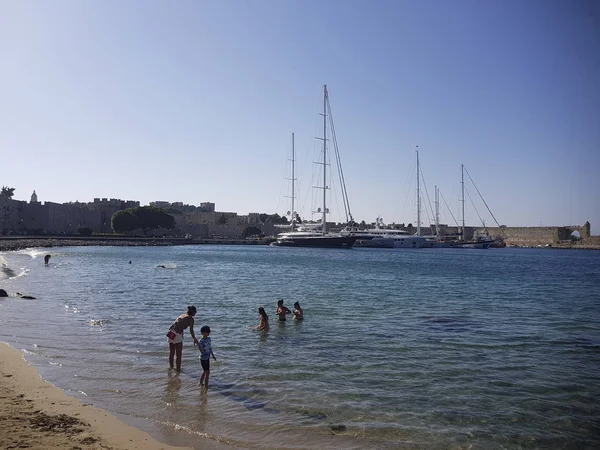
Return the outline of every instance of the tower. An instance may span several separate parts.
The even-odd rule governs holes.
[[[35,190],[34,190],[31,196],[31,198],[30,202],[32,203],[36,203],[38,202],[38,198],[36,193]]]

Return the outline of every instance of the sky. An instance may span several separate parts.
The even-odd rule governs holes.
[[[416,150],[418,145],[421,172],[422,224],[433,221],[435,185],[441,190],[440,221],[452,225],[461,220],[461,165],[465,166],[465,220],[467,225],[496,224],[470,183],[469,175],[499,224],[510,226],[592,225],[592,234],[600,234],[600,5],[597,1],[530,0],[384,1],[328,0],[176,1],[0,1],[0,184],[16,188],[14,198],[28,201],[34,188],[41,202],[93,201],[96,196],[148,202],[156,200],[194,204],[213,201],[220,212],[285,214],[291,207],[291,132],[295,137],[295,209],[306,219],[317,219],[319,177],[322,128],[323,84],[327,85],[351,212],[355,220],[416,224]],[[339,186],[333,176],[327,183],[330,220],[343,220]]]

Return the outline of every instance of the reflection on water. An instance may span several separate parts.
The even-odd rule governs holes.
[[[167,381],[165,385],[165,390],[163,400],[167,406],[176,408],[178,404],[179,397],[179,393],[181,386],[181,378],[178,372],[173,369],[169,368],[168,370]]]

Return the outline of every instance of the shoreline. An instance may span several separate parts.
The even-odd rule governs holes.
[[[98,449],[113,450],[192,450],[191,447],[176,447],[159,442],[149,434],[122,421],[105,410],[84,403],[66,394],[59,388],[42,379],[36,368],[28,363],[17,350],[0,341],[0,393],[0,448],[22,448],[51,450],[67,449],[94,450]]]
[[[0,251],[16,251],[31,248],[41,248],[87,246],[171,246],[194,245],[267,245],[271,242],[269,239],[259,240],[231,239],[210,239],[206,238],[200,239],[169,238],[155,237],[120,237],[98,236],[87,237],[71,236],[54,237],[37,236],[33,237],[0,236]],[[584,240],[573,242],[557,242],[550,244],[549,248],[558,249],[600,250],[600,236],[592,236]],[[505,248],[539,248],[546,246],[538,241],[508,240]]]

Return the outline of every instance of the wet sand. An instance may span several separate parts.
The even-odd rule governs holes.
[[[146,433],[121,421],[107,412],[68,396],[60,389],[42,380],[37,371],[24,360],[19,352],[4,343],[0,343],[0,448],[7,449],[60,450],[68,449],[77,450],[182,450],[190,447],[174,447],[159,442]]]

